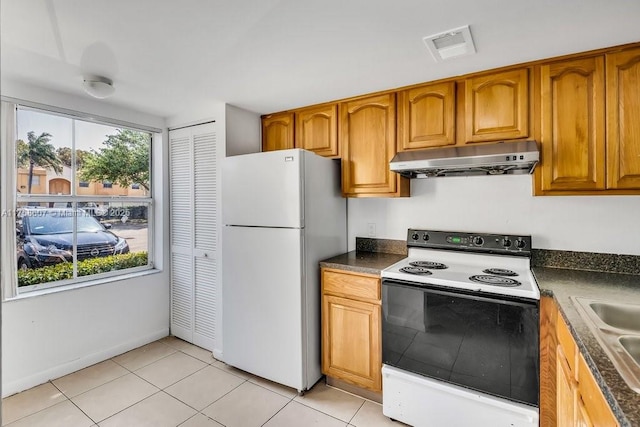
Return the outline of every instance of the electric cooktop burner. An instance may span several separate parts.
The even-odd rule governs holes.
[[[444,264],[439,262],[429,261],[413,261],[409,263],[409,265],[415,267],[421,267],[427,269],[434,269],[439,270],[448,268],[448,266]]]
[[[503,276],[517,276],[519,275],[515,272],[511,270],[500,268],[491,268],[483,270],[484,273],[492,275]]]
[[[514,287],[522,285],[520,282],[514,279],[507,277],[491,275],[475,275],[468,278],[475,282],[496,286],[509,287]]]
[[[433,273],[427,269],[423,267],[417,266],[409,266],[407,267],[403,267],[399,269],[399,271],[410,274],[421,275],[425,276],[426,275],[430,275]]]

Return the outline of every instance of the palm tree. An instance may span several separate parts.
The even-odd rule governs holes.
[[[63,170],[62,163],[56,154],[55,148],[50,142],[52,135],[44,131],[40,136],[36,137],[34,132],[30,131],[27,135],[28,139],[27,143],[20,144],[18,152],[18,164],[25,164],[29,161],[28,190],[28,194],[31,194],[33,173],[34,166],[38,166],[54,170],[56,174],[60,174]]]

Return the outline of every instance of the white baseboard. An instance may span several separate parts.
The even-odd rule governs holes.
[[[52,367],[12,382],[2,384],[2,398],[6,397],[44,383],[50,380],[59,378],[63,376],[103,361],[141,346],[165,337],[169,335],[169,328],[164,328],[155,332],[97,352],[89,355],[82,355],[73,361]]]

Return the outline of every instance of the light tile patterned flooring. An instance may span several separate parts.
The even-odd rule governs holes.
[[[84,369],[4,399],[2,405],[2,426],[19,427],[135,427],[139,426],[160,427],[233,427],[354,426],[358,427],[403,426],[383,416],[381,405],[327,386],[321,381],[303,396],[299,396],[295,390],[267,381],[231,367],[213,358],[210,352],[173,337],[167,337],[160,340]]]

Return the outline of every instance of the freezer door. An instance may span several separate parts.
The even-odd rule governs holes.
[[[303,326],[305,311],[302,301],[304,297],[302,264],[303,230],[225,226],[223,232],[223,357],[226,363],[259,376],[299,390],[306,389],[306,337]]]
[[[223,223],[229,225],[280,227],[297,228],[304,227],[304,217],[302,199],[304,186],[302,182],[303,158],[303,150],[293,149],[226,157],[223,162],[222,175],[222,195]]]

